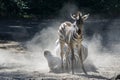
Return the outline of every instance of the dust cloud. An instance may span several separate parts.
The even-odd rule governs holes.
[[[37,71],[44,72],[48,72],[49,70],[48,65],[43,53],[46,49],[51,51],[53,54],[53,55],[57,56],[58,52],[57,54],[55,50],[56,49],[56,45],[55,43],[58,37],[57,33],[59,25],[61,24],[61,20],[55,19],[45,28],[39,32],[30,40],[25,43],[25,45],[27,48],[27,53],[25,54],[17,54],[13,53],[8,50],[4,50],[0,49],[0,67],[3,68],[8,68],[6,69],[13,68],[19,70]],[[109,66],[113,65],[112,56],[113,55],[112,50],[116,55],[116,51],[119,52],[119,50],[118,48],[120,45],[114,45],[114,43],[112,48],[111,46],[111,51],[109,51],[106,47],[102,46],[102,36],[98,34],[94,34],[90,40],[85,40],[88,46],[88,57],[86,61],[86,65],[89,61],[90,63],[86,66],[89,66],[89,64],[92,64],[99,69],[99,67],[104,66]],[[74,5],[67,4],[67,5],[63,7],[64,8],[60,11],[60,15],[63,16],[69,16],[68,13],[78,10],[78,8]],[[65,14],[64,14],[66,10],[68,12]],[[70,7],[70,10],[67,10],[69,7]],[[62,15],[63,14],[65,15]]]

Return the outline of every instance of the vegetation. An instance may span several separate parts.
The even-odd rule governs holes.
[[[101,14],[101,13],[103,14],[116,15],[120,13],[120,0],[0,0],[0,17],[27,17],[25,18],[32,17],[37,17],[35,16],[40,17],[45,16],[47,17],[51,15],[57,14],[57,13],[63,6],[63,4],[68,3],[75,3],[79,8],[83,8],[87,9],[91,11],[91,13]]]

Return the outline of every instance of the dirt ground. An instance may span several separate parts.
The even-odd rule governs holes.
[[[112,56],[113,60],[112,65],[108,66],[110,65],[106,66],[99,66],[98,70],[97,71],[99,72],[88,72],[88,76],[87,76],[83,73],[76,73],[73,75],[70,73],[51,73],[47,72],[43,73],[40,71],[33,71],[23,70],[19,69],[22,67],[18,66],[20,68],[18,69],[14,69],[14,67],[0,67],[0,80],[114,80],[117,75],[120,74],[120,55],[118,56],[119,55],[114,55]],[[13,42],[9,41],[7,42],[3,42],[1,41],[0,45],[0,49],[3,50],[8,50],[17,54],[19,53],[20,54],[26,54],[27,52],[25,48],[19,43],[17,42]]]

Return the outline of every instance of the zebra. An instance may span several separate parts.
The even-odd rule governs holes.
[[[71,55],[71,66],[72,74],[74,74],[74,64],[73,64],[75,60],[74,48],[77,48],[78,50],[78,52],[77,52],[79,56],[80,60],[80,63],[82,67],[82,69],[87,76],[87,73],[84,67],[83,63],[81,47],[82,47],[82,43],[83,37],[82,39],[83,35],[82,37],[83,33],[82,30],[84,21],[88,18],[89,14],[83,15],[82,14],[79,10],[77,13],[73,15],[72,13],[71,17],[74,21],[74,23],[68,22],[70,21],[63,22],[60,26],[58,30],[58,37],[60,45],[60,49],[61,63],[62,71],[64,67],[63,64],[63,56],[65,55],[64,51],[64,47],[66,43],[68,47],[68,50],[66,52],[67,56],[66,54],[66,59],[68,54],[69,55],[70,53]]]

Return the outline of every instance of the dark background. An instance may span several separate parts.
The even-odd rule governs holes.
[[[115,16],[120,14],[120,0],[0,0],[0,17],[5,17],[9,18],[7,17],[14,18],[18,17],[27,18],[50,18],[52,16],[54,17],[55,14],[58,14],[60,9],[67,3],[74,3],[79,9],[83,9],[86,10],[92,14],[95,14],[104,15],[108,17],[110,17]]]

